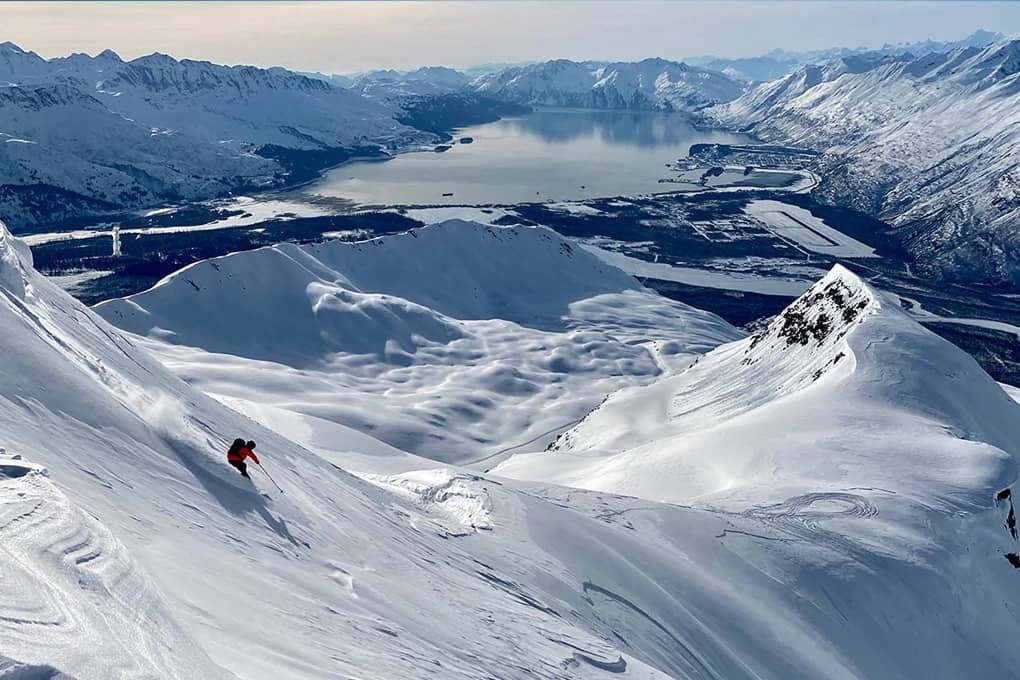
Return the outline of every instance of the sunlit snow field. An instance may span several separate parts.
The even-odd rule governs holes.
[[[0,359],[3,383],[0,548],[12,575],[0,582],[2,653],[36,676],[68,669],[77,678],[420,678],[846,678],[999,676],[1017,665],[1015,571],[1002,556],[1013,547],[992,496],[1014,481],[1020,407],[964,353],[918,326],[896,303],[838,266],[770,325],[749,336],[712,315],[655,295],[624,272],[548,229],[450,222],[359,243],[283,244],[196,263],[141,294],[88,309],[33,271],[27,249],[0,231],[0,311],[9,342]],[[254,488],[225,463],[222,451],[235,436],[253,437],[269,478],[255,465]]]

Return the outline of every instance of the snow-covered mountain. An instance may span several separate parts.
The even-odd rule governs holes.
[[[462,91],[466,89],[471,80],[464,72],[445,67],[424,67],[411,71],[381,70],[368,72],[353,78],[349,87],[371,97],[390,98],[404,96],[434,95]]]
[[[277,185],[300,163],[301,152],[332,153],[371,144],[399,146],[430,137],[396,121],[403,111],[397,106],[278,68],[230,67],[154,54],[126,62],[109,50],[94,57],[80,54],[48,61],[5,42],[0,51],[0,103],[0,211],[15,228],[63,216],[217,195],[235,188]]]
[[[971,48],[920,57],[859,55],[804,68],[780,80],[765,84],[730,103],[713,109],[710,114],[725,124],[745,128],[768,140],[811,146],[826,152],[819,165],[823,181],[816,194],[828,201],[849,205],[880,216],[896,226],[921,267],[932,273],[961,278],[1020,281],[1020,238],[1014,226],[1020,215],[1020,162],[1012,151],[1020,142],[1020,41],[1007,41],[983,49]]]
[[[805,66],[821,64],[845,57],[862,54],[889,55],[909,54],[920,56],[936,52],[949,52],[960,48],[973,47],[983,48],[1005,38],[1003,34],[984,30],[979,30],[958,41],[937,41],[929,40],[907,43],[886,44],[879,48],[857,47],[832,48],[800,52],[794,52],[778,49],[757,57],[739,58],[724,58],[709,56],[685,58],[687,63],[719,71],[736,78],[750,82],[761,82],[775,80]]]
[[[964,354],[915,326],[854,277],[837,269],[762,334],[718,348],[687,369],[697,351],[735,334],[715,317],[656,298],[546,229],[496,229],[453,223],[361,244],[358,251],[273,247],[194,265],[142,296],[101,310],[149,332],[148,340],[119,330],[32,270],[29,251],[0,227],[0,319],[6,340],[0,358],[0,561],[0,669],[31,677],[288,678],[887,678],[1008,676],[1019,662],[1016,573],[1002,553],[1013,549],[992,495],[1015,480],[1016,405]],[[696,454],[708,469],[687,487],[689,507],[492,476],[437,464],[380,442],[373,427],[324,426],[336,401],[372,408],[375,423],[406,423],[459,445],[454,432],[475,423],[493,439],[477,452],[516,440],[498,421],[570,410],[560,402],[578,392],[597,402],[614,384],[645,386],[612,397],[573,433],[575,445],[606,412],[606,443],[681,445],[674,427],[697,420],[708,433]],[[257,475],[258,494],[222,460],[222,449],[235,435],[255,438],[263,463],[284,492]],[[221,289],[229,302],[242,290],[281,316],[274,327],[204,303]],[[337,391],[296,346],[328,351],[350,383]],[[281,362],[171,343],[218,338],[279,356]],[[660,476],[686,485],[670,467],[633,466],[630,483],[649,492]],[[579,449],[535,454],[586,468],[591,453]],[[286,392],[322,409],[320,418],[272,398]],[[393,348],[358,347],[357,336],[379,339],[393,336]],[[435,398],[470,398],[458,408],[432,408]],[[522,399],[554,388],[565,385],[559,399]],[[633,402],[627,429],[617,425],[627,399]],[[483,247],[485,261],[462,257]]]
[[[1007,485],[1016,471],[1003,452],[1016,449],[1020,430],[1013,401],[967,354],[912,321],[893,298],[886,299],[839,265],[758,333],[712,351],[674,377],[616,393],[555,442],[548,452],[519,456],[502,465],[496,472],[659,500],[685,502],[695,497],[712,504],[761,505],[850,481],[893,490],[901,501],[925,505],[981,505],[995,488]],[[636,427],[634,414],[644,414]]]
[[[744,92],[744,87],[741,83],[717,71],[651,57],[639,62],[595,63],[558,60],[507,69],[479,76],[470,84],[477,92],[525,105],[611,109],[658,109],[692,111],[734,99]]]

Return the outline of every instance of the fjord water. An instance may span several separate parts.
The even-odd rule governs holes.
[[[447,152],[425,151],[402,154],[390,160],[352,163],[332,170],[306,191],[313,194],[346,199],[365,205],[448,205],[533,202],[656,193],[679,190],[683,185],[658,183],[659,179],[675,175],[665,165],[687,155],[691,143],[744,143],[751,140],[747,135],[695,128],[689,117],[681,113],[544,109],[530,114],[457,130]],[[460,142],[471,137],[472,143]]]

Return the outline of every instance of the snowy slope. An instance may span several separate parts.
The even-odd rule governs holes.
[[[839,265],[758,334],[712,351],[680,374],[645,388],[635,388],[617,393],[558,439],[549,452],[518,456],[496,469],[498,473],[676,502],[726,503],[727,507],[772,503],[811,492],[823,492],[855,486],[896,494],[898,501],[941,509],[982,506],[992,491],[1009,483],[1015,473],[1011,455],[1020,441],[1017,405],[962,351],[931,333]]]
[[[546,452],[514,456],[492,473],[714,508],[775,522],[776,531],[757,535],[759,547],[770,543],[783,552],[786,542],[808,534],[829,542],[833,560],[852,570],[872,571],[888,585],[884,597],[896,599],[928,578],[969,592],[953,603],[903,599],[901,614],[910,620],[953,621],[970,631],[986,613],[1012,619],[995,595],[980,594],[982,579],[994,579],[1003,597],[1012,598],[1004,580],[1014,572],[1008,565],[993,566],[1014,544],[1000,523],[1006,509],[993,510],[992,496],[1015,481],[1020,425],[1018,405],[963,352],[911,321],[899,307],[839,266],[758,334],[710,352],[685,371],[651,386],[625,390],[612,396]],[[943,654],[946,637],[917,633],[925,654],[942,656],[945,667],[905,672],[907,677],[969,677],[979,672],[958,658]],[[850,600],[832,604],[851,619],[843,604],[875,610],[883,606],[857,590]],[[903,670],[891,659],[863,674],[867,677],[897,677]],[[1001,643],[989,638],[986,649],[1002,654]],[[894,634],[898,624],[890,623],[885,634]],[[812,551],[807,560],[827,559]],[[814,579],[804,574],[795,587]]]
[[[600,63],[559,60],[511,68],[480,76],[470,83],[477,92],[520,104],[550,106],[610,109],[659,109],[693,111],[710,105],[735,99],[744,91],[744,85],[720,72],[661,59],[647,59],[639,62]]]
[[[941,445],[927,462],[953,462],[968,445],[973,458],[961,469],[908,467],[906,448],[898,488],[915,493],[918,479],[936,482],[924,506],[877,489],[854,489],[857,479],[880,475],[890,459],[867,458],[844,478],[806,471],[789,476],[811,481],[813,492],[746,509],[692,509],[537,483],[516,483],[449,468],[351,476],[322,457],[224,407],[170,374],[126,336],[32,271],[27,251],[0,229],[0,318],[6,339],[0,358],[0,428],[8,451],[25,459],[0,463],[0,511],[5,518],[0,546],[0,666],[47,677],[51,668],[76,678],[607,678],[819,678],[1003,677],[1018,664],[1015,573],[1001,553],[1009,545],[990,496],[995,484],[1013,480],[1003,455],[980,441],[996,434],[997,403],[965,402],[962,389],[953,409],[915,387],[912,374],[872,376],[875,409],[888,389],[903,396],[902,409],[937,408],[923,444]],[[248,490],[221,458],[224,441],[238,434],[255,437],[265,464],[285,490],[268,498]],[[617,328],[630,343],[670,323],[665,315],[652,316],[649,299],[628,297],[629,304],[601,310],[624,315]],[[979,374],[945,347],[930,358],[954,374],[917,373],[939,388],[948,380],[986,397]],[[876,359],[889,370],[918,367],[897,354],[925,341],[891,317],[883,322],[906,337],[891,336]],[[826,387],[847,370],[848,358],[813,383],[803,375],[757,366],[791,394]],[[867,304],[844,337],[824,340],[823,354],[840,342],[853,343],[886,308]],[[937,420],[948,412],[971,427],[972,442],[960,443]],[[778,328],[755,344],[763,359],[782,359]],[[841,440],[839,424],[826,441],[803,443],[802,449],[829,454]],[[809,368],[826,362],[798,346],[787,362]],[[359,449],[372,438],[367,430],[332,447]],[[248,369],[251,401],[259,401],[259,375]],[[784,425],[767,420],[756,434],[765,440]],[[137,624],[126,638],[119,611]],[[531,274],[553,282],[554,274],[535,269]],[[698,364],[723,362],[713,353]]]
[[[695,355],[740,335],[719,318],[642,290],[634,279],[544,228],[505,228],[451,220],[404,234],[351,244],[339,241],[301,247],[285,244],[199,263],[170,277],[149,291],[96,306],[99,313],[125,330],[162,341],[157,351],[181,367],[186,378],[242,407],[251,400],[249,375],[259,371],[259,398],[301,415],[299,432],[316,433],[335,424],[367,430],[395,447],[450,462],[497,455],[505,446],[543,439],[580,417],[608,392],[626,384],[646,382]]]
[[[929,272],[965,278],[1020,281],[1020,242],[1013,226],[1020,215],[1017,158],[1011,151],[1020,143],[1020,74],[1020,42],[1007,40],[982,49],[974,47],[919,57],[864,55],[845,57],[822,66],[808,66],[784,78],[763,85],[732,102],[712,110],[712,116],[725,124],[747,128],[766,139],[810,146],[827,152],[821,162],[822,183],[816,193],[825,199],[877,214],[899,227],[905,243]]]

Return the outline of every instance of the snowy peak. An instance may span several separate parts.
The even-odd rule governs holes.
[[[1020,40],[1013,40],[1004,43],[992,45],[975,55],[964,67],[965,77],[970,80],[986,84],[994,83],[1011,77],[1020,72]]]
[[[744,363],[751,364],[773,356],[776,351],[805,351],[812,352],[833,347],[842,340],[869,315],[875,313],[881,306],[873,290],[858,277],[841,265],[836,265],[831,271],[769,323],[767,327],[751,337],[745,352]]]
[[[96,58],[106,61],[121,62],[123,61],[119,55],[111,49],[105,49],[96,56]]]
[[[381,70],[361,74],[344,85],[369,97],[376,99],[397,99],[403,97],[437,96],[460,92],[466,89],[470,79],[466,74],[450,68],[433,66],[420,68],[413,71]]]
[[[659,109],[694,111],[713,104],[732,100],[744,91],[743,84],[719,72],[657,58],[650,58],[636,63],[624,62],[611,63],[575,62],[563,59],[507,69],[494,73],[481,75],[471,83],[476,91],[521,104],[612,109]]]
[[[803,390],[831,373],[845,377],[845,369],[856,359],[849,341],[852,332],[883,309],[877,293],[856,275],[838,263],[833,269],[778,315],[763,329],[736,344],[727,362],[739,360],[740,366],[733,365],[728,368],[737,380],[746,384],[750,403],[763,402]]]
[[[14,230],[89,213],[144,207],[158,202],[204,199],[237,189],[270,188],[313,174],[348,149],[376,146],[404,147],[433,137],[396,121],[403,111],[389,102],[371,100],[359,94],[280,68],[230,67],[156,53],[125,62],[110,50],[93,57],[83,54],[48,60],[11,48],[0,52],[0,133],[36,144],[0,146],[0,185],[33,186],[32,192],[7,191],[0,198],[0,210]],[[284,150],[312,150],[338,152],[315,155],[311,161],[295,162]]]
[[[286,71],[282,72],[247,66],[227,67],[204,61],[184,60],[179,61],[167,55],[156,53],[129,61],[106,80],[105,88],[116,88],[126,84],[158,92],[172,90],[183,94],[222,89],[244,93],[249,93],[264,88],[322,92],[330,89],[329,83]]]
[[[1014,458],[1020,438],[1020,409],[966,353],[921,327],[895,305],[883,305],[881,296],[848,270],[838,266],[760,333],[713,350],[681,372],[652,385],[626,389],[611,395],[578,425],[562,434],[546,453],[517,455],[495,469],[499,474],[680,503],[781,506],[787,499],[844,495],[848,489],[878,487],[917,507],[955,510],[984,506],[994,491],[1016,478]],[[894,539],[885,546],[896,551]]]
[[[47,61],[33,52],[27,52],[11,42],[0,43],[0,86],[6,83],[15,84],[27,81],[33,81],[39,78],[48,68]]]
[[[910,43],[887,44],[877,49],[865,47],[824,49],[806,52],[788,52],[778,48],[760,57],[727,59],[707,56],[692,60],[696,64],[717,70],[750,82],[766,82],[781,78],[798,69],[811,64],[823,64],[841,57],[864,54],[883,55],[925,55],[933,53],[944,53],[967,47],[982,48],[1006,38],[1002,34],[980,30],[961,40],[949,42],[925,41]]]

